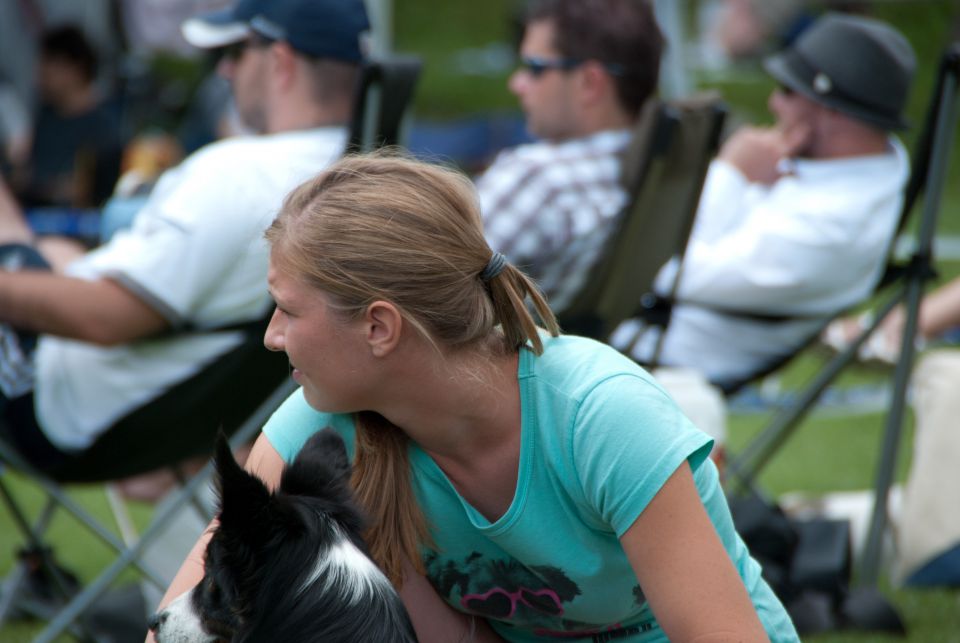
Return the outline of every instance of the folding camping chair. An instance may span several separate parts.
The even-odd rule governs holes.
[[[56,480],[32,469],[14,449],[0,441],[0,492],[34,562],[46,571],[65,604],[57,610],[17,596],[27,572],[25,563],[18,564],[0,588],[0,627],[15,607],[49,623],[35,641],[52,641],[66,630],[96,640],[84,614],[128,566],[136,568],[145,579],[162,589],[166,586],[164,576],[139,560],[147,547],[160,535],[171,517],[189,505],[198,505],[197,497],[213,472],[210,464],[175,491],[173,497],[154,513],[152,525],[128,546],[66,494],[61,482],[106,482],[180,462],[183,458],[211,452],[215,435],[220,429],[230,435],[232,447],[251,440],[272,412],[295,390],[285,355],[267,351],[261,341],[270,316],[218,330],[244,332],[244,342],[186,381],[182,382],[146,407],[131,414],[98,439],[81,459],[56,472]],[[420,60],[410,57],[391,57],[368,62],[361,73],[347,151],[366,151],[378,146],[399,144],[402,119],[411,102],[421,66]],[[63,509],[117,553],[117,558],[94,580],[74,595],[43,538],[55,509]],[[48,502],[32,525],[2,478],[6,468],[16,470],[41,489]],[[141,448],[144,443],[152,445],[148,451]],[[117,458],[117,454],[137,456]]]
[[[717,151],[726,109],[718,95],[712,93],[670,102],[651,100],[645,107],[623,159],[621,182],[629,194],[628,205],[619,216],[599,260],[592,268],[583,286],[564,310],[558,312],[558,319],[565,332],[577,333],[605,341],[621,322],[635,316],[645,294],[651,290],[655,275],[662,265],[674,255],[682,256],[692,226],[708,164]]]
[[[418,57],[395,55],[390,57],[371,61],[364,65],[355,101],[355,117],[352,123],[347,152],[360,152],[400,144],[403,122],[413,97],[423,63]]]
[[[894,474],[901,437],[907,385],[914,358],[914,343],[920,299],[926,283],[936,275],[933,266],[933,238],[939,214],[939,207],[958,115],[958,88],[960,84],[960,43],[952,43],[943,54],[938,77],[918,144],[913,154],[911,176],[908,184],[898,233],[904,228],[918,196],[923,193],[923,205],[916,238],[916,248],[908,262],[901,264],[892,259],[877,291],[888,293],[873,322],[842,352],[833,358],[805,387],[792,403],[777,414],[769,425],[739,454],[728,462],[728,477],[733,488],[750,488],[761,470],[782,446],[826,389],[848,365],[854,362],[861,346],[897,304],[902,303],[907,313],[900,356],[893,375],[891,405],[886,417],[883,443],[876,474],[874,507],[858,579],[862,586],[875,586],[878,580],[883,532],[887,521],[887,501]],[[767,374],[793,357],[793,353],[755,377]],[[809,339],[815,341],[819,332]]]
[[[269,315],[252,322],[222,329],[244,334],[241,343],[153,401],[128,415],[103,434],[78,458],[48,474],[37,472],[9,445],[0,441],[0,466],[12,468],[40,487],[46,497],[46,505],[32,526],[7,485],[0,476],[0,494],[26,543],[15,571],[5,580],[0,598],[0,625],[14,607],[40,618],[57,620],[73,614],[67,608],[58,615],[36,601],[17,599],[29,567],[41,567],[52,580],[54,593],[65,600],[70,594],[50,549],[43,541],[44,532],[57,508],[64,509],[119,555],[100,585],[94,584],[81,591],[67,606],[88,607],[125,567],[133,564],[150,582],[163,584],[164,576],[136,560],[143,549],[155,536],[147,533],[130,549],[109,530],[99,523],[65,493],[61,484],[79,482],[105,482],[169,466],[191,457],[209,453],[218,429],[232,435],[235,445],[250,439],[272,411],[293,388],[288,377],[288,365],[284,354],[267,352],[262,343],[263,333],[269,320]],[[189,491],[172,508],[181,507],[192,501],[201,481],[197,480],[186,487]]]

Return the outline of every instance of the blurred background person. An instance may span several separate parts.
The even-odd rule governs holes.
[[[79,27],[67,25],[48,30],[41,39],[39,63],[37,69],[37,85],[40,102],[35,114],[32,141],[29,153],[21,165],[14,167],[11,184],[23,207],[48,206],[92,207],[100,203],[109,195],[118,176],[122,143],[118,126],[118,114],[102,94],[96,83],[99,61],[97,52]]]
[[[865,299],[880,279],[889,245],[896,230],[910,164],[906,151],[894,132],[907,128],[904,113],[916,65],[913,48],[898,30],[880,20],[837,13],[825,14],[792,45],[766,60],[765,67],[777,84],[767,103],[777,122],[773,128],[744,126],[727,139],[709,169],[683,262],[670,261],[657,276],[654,289],[663,296],[677,280],[676,299],[660,350],[661,364],[697,368],[722,389],[732,388],[802,347],[828,317]],[[624,323],[613,335],[612,342],[642,362],[650,361],[661,329],[638,321]]]

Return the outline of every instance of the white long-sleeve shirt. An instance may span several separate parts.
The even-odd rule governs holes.
[[[673,313],[661,350],[660,363],[697,368],[717,384],[744,378],[805,343],[824,318],[850,307],[869,295],[879,280],[898,219],[909,163],[904,147],[891,136],[889,153],[876,155],[823,160],[791,159],[786,174],[771,186],[752,184],[733,166],[721,160],[714,161],[709,170],[695,224],[683,262]],[[793,321],[771,322],[723,314],[718,309],[803,317]],[[633,357],[649,361],[657,333],[645,332],[633,348]],[[679,264],[673,260],[662,269],[655,284],[658,292],[669,293]],[[612,343],[623,348],[643,326],[638,322],[630,322],[617,329]]]

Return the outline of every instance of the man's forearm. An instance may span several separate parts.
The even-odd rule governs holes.
[[[160,332],[167,327],[165,320],[145,303],[117,284],[108,280],[89,281],[46,272],[32,271],[8,272],[0,271],[0,320],[18,328],[38,333],[54,335],[102,345],[113,345],[125,343]]]
[[[960,326],[960,278],[957,278],[925,296],[921,304],[919,324],[919,333],[926,338],[934,338],[953,328]]]

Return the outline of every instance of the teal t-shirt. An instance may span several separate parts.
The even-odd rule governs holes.
[[[772,642],[799,640],[785,610],[760,575],[760,570],[734,529],[714,464],[708,457],[711,439],[693,427],[650,375],[609,346],[578,337],[546,338],[542,356],[521,349],[518,370],[522,418],[518,482],[514,498],[506,513],[492,524],[462,498],[429,455],[412,443],[409,450],[414,490],[431,527],[435,547],[423,551],[428,578],[440,596],[457,610],[484,616],[504,639],[520,642],[556,639],[654,641],[665,640],[619,541],[668,478],[688,460],[705,507],[750,594]],[[354,428],[352,415],[330,415],[311,409],[297,390],[263,428],[268,439],[286,462],[292,460],[309,436],[330,425],[344,437],[352,455]]]

